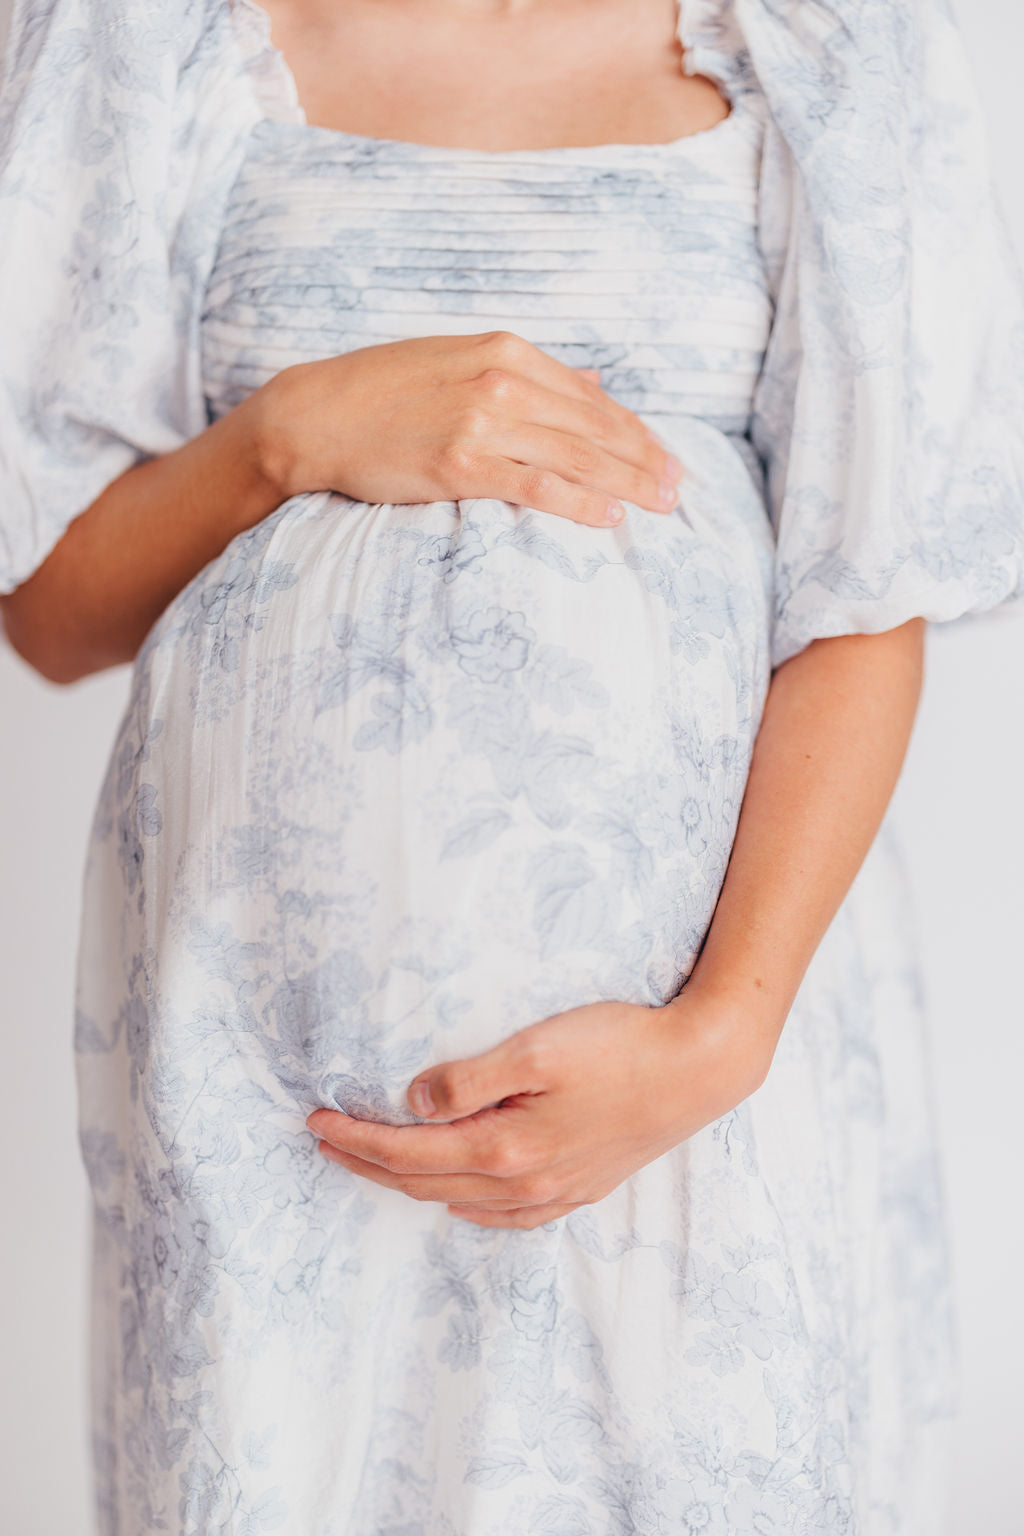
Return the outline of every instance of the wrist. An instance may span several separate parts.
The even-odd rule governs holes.
[[[301,364],[284,369],[253,393],[238,409],[238,413],[246,412],[245,428],[248,436],[249,459],[254,471],[277,505],[291,497],[321,487],[313,485],[304,469],[301,432],[306,369],[315,365]]]
[[[732,978],[726,979],[700,974],[698,966],[679,995],[663,1008],[669,1042],[684,1034],[687,1057],[696,1035],[707,1063],[708,1077],[717,1081],[730,1108],[756,1090],[767,1076],[790,1005],[766,996],[764,988]]]
[[[728,974],[722,974],[710,966],[702,967],[699,961],[676,1002],[689,997],[691,1004],[698,1002],[715,1016],[735,1020],[738,1027],[751,1034],[777,1040],[791,1008],[795,990],[783,989],[763,978],[734,971]]]

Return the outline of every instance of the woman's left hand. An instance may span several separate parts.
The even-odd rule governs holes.
[[[482,1055],[437,1065],[418,1075],[407,1094],[414,1112],[436,1123],[393,1127],[322,1109],[308,1116],[307,1125],[321,1140],[320,1152],[367,1179],[420,1200],[446,1203],[452,1213],[486,1227],[533,1228],[603,1198],[632,1174],[735,1107],[761,1083],[767,1070],[765,1031],[748,1027],[734,1001],[705,995],[691,983],[676,1000],[661,1009],[607,1002],[584,1006],[530,1025]]]

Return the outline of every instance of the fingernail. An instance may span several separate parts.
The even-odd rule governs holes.
[[[675,456],[671,454],[667,456],[665,468],[667,473],[677,485],[684,475],[684,466]]]
[[[414,1112],[421,1117],[426,1117],[435,1113],[436,1108],[431,1095],[428,1083],[422,1082],[411,1086],[408,1095],[409,1102]]]
[[[678,489],[676,485],[668,481],[662,481],[659,485],[659,499],[663,505],[670,507],[674,506],[678,495]]]
[[[643,429],[648,438],[655,442],[660,444],[660,439],[657,433],[647,426],[644,425]]]
[[[615,525],[621,523],[625,515],[625,509],[621,504],[613,503],[608,506],[606,517],[607,524]]]

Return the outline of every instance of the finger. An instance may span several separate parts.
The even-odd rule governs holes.
[[[580,524],[596,528],[614,528],[625,520],[626,510],[621,502],[594,488],[568,481],[551,469],[537,467],[494,456],[485,456],[478,462],[474,479],[461,495],[499,499],[521,507],[555,515]]]
[[[664,479],[678,483],[684,469],[640,418],[616,402],[585,376],[583,387],[571,392],[539,380],[530,373],[490,367],[468,381],[465,393],[466,425],[483,447],[492,448],[494,429],[505,423],[525,423],[566,432],[602,447],[658,480]],[[572,376],[575,380],[583,371],[577,370]]]
[[[675,508],[679,494],[678,484],[672,479],[662,478],[627,461],[591,440],[567,432],[530,424],[525,424],[498,435],[495,445],[511,459],[527,465],[537,465],[552,469],[570,483],[585,485],[656,512],[667,513]],[[659,448],[656,452],[659,461],[664,461],[664,455]]]
[[[305,1122],[313,1134],[335,1149],[397,1174],[488,1172],[497,1131],[482,1117],[464,1124],[436,1124],[424,1126],[391,1126],[355,1118],[339,1112],[320,1109],[312,1113]]]
[[[470,355],[471,366],[475,365],[477,370],[471,377],[478,378],[491,370],[501,375],[527,379],[554,392],[585,402],[598,403],[605,414],[632,430],[640,429],[641,434],[651,435],[639,417],[604,391],[601,385],[586,376],[589,371],[571,367],[514,333],[500,331],[481,334],[474,339],[474,349]]]
[[[597,441],[641,468],[646,468],[656,475],[680,480],[684,468],[646,422],[606,392],[599,380],[593,381],[584,373],[584,390],[570,394],[555,390],[546,391],[576,413],[575,418],[549,420],[550,409],[535,419],[539,425],[556,425]]]
[[[544,1030],[531,1026],[512,1035],[488,1051],[466,1058],[442,1063],[417,1075],[408,1089],[408,1102],[415,1113],[423,1117],[451,1120],[474,1115],[513,1095],[541,1093],[548,1085]]]
[[[590,399],[572,397],[525,381],[518,391],[514,385],[505,404],[511,409],[511,420],[521,417],[524,423],[540,428],[555,429],[603,449],[649,475],[653,481],[666,480],[678,485],[683,475],[683,466],[634,413],[612,407],[614,403],[598,389]]]
[[[579,1208],[579,1203],[569,1204],[552,1204],[501,1211],[478,1209],[471,1205],[461,1205],[449,1204],[448,1209],[451,1215],[481,1226],[522,1229],[532,1229],[561,1218]]]
[[[424,1175],[398,1174],[376,1164],[340,1151],[322,1142],[318,1150],[325,1159],[345,1167],[351,1172],[380,1186],[394,1190],[419,1201],[466,1204],[499,1211],[523,1208],[530,1203],[529,1197],[533,1186],[529,1180],[506,1181],[499,1178],[476,1174]],[[511,1186],[515,1194],[501,1193]]]

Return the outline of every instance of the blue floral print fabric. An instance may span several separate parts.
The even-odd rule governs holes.
[[[481,154],[311,128],[255,4],[187,3],[143,13],[118,0],[45,0],[16,10],[0,126],[0,207],[4,208],[0,571],[7,591],[39,565],[74,516],[127,465],[187,440],[287,364],[407,336],[513,330],[601,380],[684,460],[687,479],[670,518],[631,509],[617,530],[591,530],[493,499],[373,506],[327,492],[295,497],[231,545],[173,601],[144,644],[96,817],[87,878],[76,1033],[82,1145],[95,1201],[94,1428],[100,1531],[191,1536],[755,1536],[922,1536],[937,1531],[950,1378],[946,1280],[917,979],[895,852],[883,835],[812,963],[766,1084],[745,1103],[593,1205],[530,1233],[479,1229],[322,1161],[303,1120],[316,1104],[402,1124],[408,1080],[427,1063],[479,1051],[541,1016],[604,997],[658,1006],[686,984],[723,880],[770,671],[817,637],[981,611],[1017,593],[1022,581],[1020,302],[977,146],[977,116],[948,18],[932,4],[693,0],[679,16],[686,66],[720,80],[733,110],[716,129],[670,144]]]

